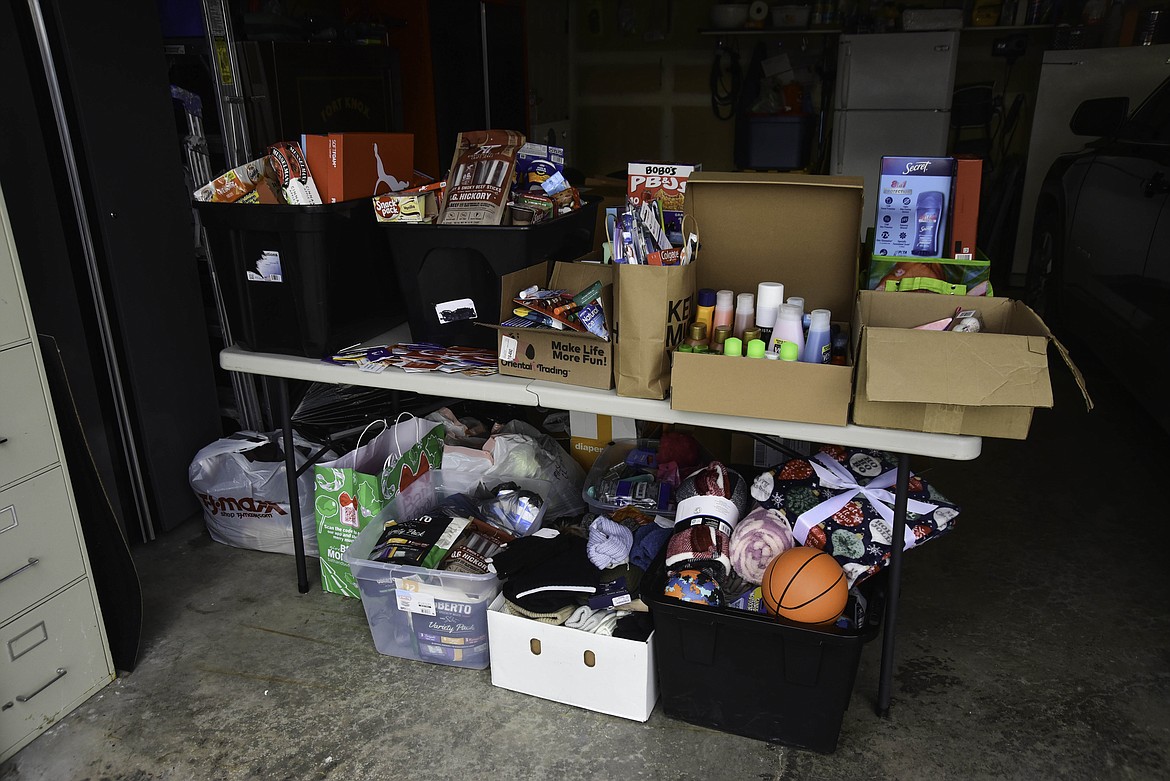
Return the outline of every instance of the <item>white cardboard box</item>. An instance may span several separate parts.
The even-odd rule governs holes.
[[[656,704],[658,693],[653,653],[654,633],[644,642],[595,634],[500,612],[505,598],[500,594],[489,607],[488,624],[492,684],[498,687],[606,714],[644,722],[648,719]]]

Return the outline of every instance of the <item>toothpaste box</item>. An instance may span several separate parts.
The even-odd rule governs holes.
[[[627,171],[627,205],[637,207],[644,201],[657,202],[661,207],[665,224],[667,238],[674,248],[682,248],[684,240],[682,221],[687,178],[693,173],[702,169],[700,163],[630,162]]]
[[[929,158],[882,156],[878,189],[873,256],[890,256],[936,258],[945,256],[948,243],[947,229],[952,202],[952,187],[956,161],[952,158]]]

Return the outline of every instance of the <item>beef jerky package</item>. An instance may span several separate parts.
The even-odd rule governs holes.
[[[517,153],[525,141],[524,135],[516,131],[498,130],[488,130],[459,133],[449,175],[446,196],[438,223],[449,225],[498,225],[502,223],[514,176]]]

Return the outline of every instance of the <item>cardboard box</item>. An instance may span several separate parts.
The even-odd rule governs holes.
[[[980,204],[982,176],[982,159],[959,157],[956,161],[956,170],[950,236],[947,257],[971,259],[975,258]]]
[[[569,452],[587,473],[608,444],[616,439],[632,439],[638,437],[636,419],[574,411],[569,411],[570,433]]]
[[[853,422],[861,425],[917,431],[1021,439],[1026,439],[1034,408],[1054,405],[1046,356],[1049,341],[1055,341],[1045,323],[1023,303],[1005,298],[944,296],[861,291],[854,320],[858,370]],[[918,330],[914,327],[955,314],[956,307],[978,310],[983,320],[983,332],[965,333]],[[1062,345],[1056,342],[1063,360],[1068,365],[1091,406],[1080,372],[1072,363]]]
[[[408,133],[331,133],[326,136],[304,135],[303,140],[308,166],[313,173],[323,202],[330,203],[368,197],[409,188],[413,178],[414,136]]]
[[[488,609],[488,623],[492,684],[498,687],[614,716],[645,722],[653,711],[658,697],[654,660],[654,634],[644,642],[591,633],[500,612],[504,598],[501,593]]]
[[[698,287],[754,293],[760,281],[776,281],[785,284],[785,296],[805,296],[805,310],[829,308],[835,321],[846,322],[852,314],[858,275],[858,236],[861,217],[863,178],[785,174],[704,172],[694,174],[688,182],[686,210],[699,224],[702,248],[697,261]],[[719,355],[674,352],[670,403],[673,409],[846,426],[852,389],[852,361],[843,366],[730,358]]]
[[[497,348],[500,355],[499,368],[500,374],[602,389],[613,388],[613,343],[586,332],[540,328],[512,328],[496,325],[491,327],[497,330]],[[550,277],[546,278],[547,263],[540,263],[501,277],[500,313],[506,319],[517,305],[512,301],[517,292],[534,284],[551,289],[582,290],[599,279],[603,285],[601,300],[611,332],[613,328],[613,267],[594,263],[556,262]],[[506,355],[515,355],[512,360],[504,360]]]

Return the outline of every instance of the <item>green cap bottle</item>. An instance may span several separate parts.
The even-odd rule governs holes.
[[[739,338],[733,337],[728,337],[723,344],[723,354],[729,356],[742,357],[742,342]]]
[[[782,341],[779,352],[780,360],[793,362],[798,361],[799,355],[799,350],[798,346],[795,342],[787,341]]]
[[[763,341],[757,338],[749,341],[747,344],[747,352],[746,354],[748,358],[764,358],[765,352],[765,345]]]

